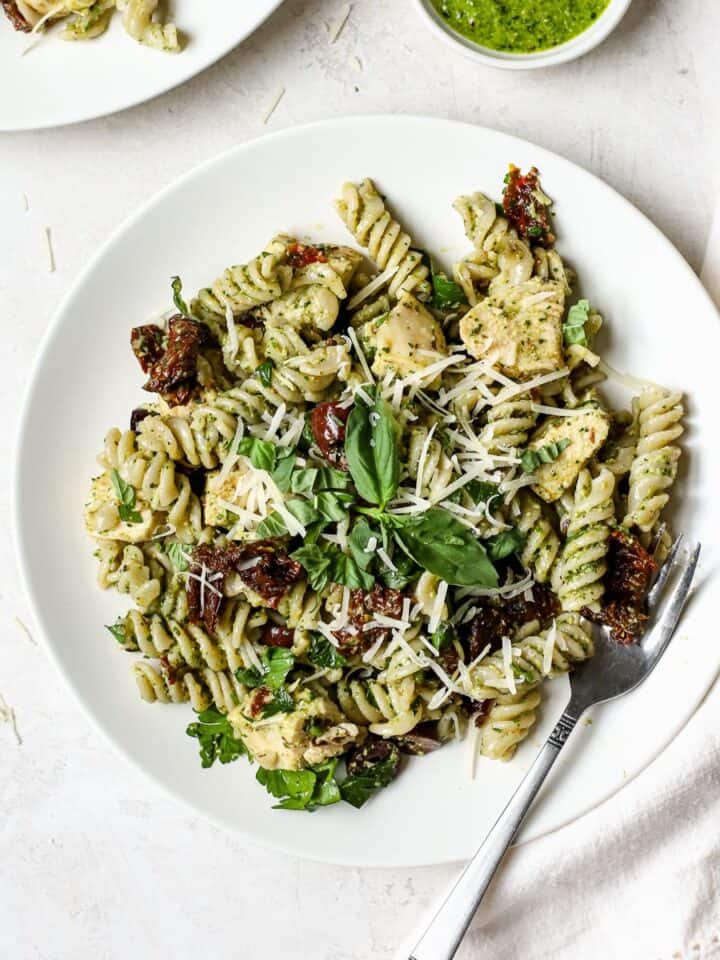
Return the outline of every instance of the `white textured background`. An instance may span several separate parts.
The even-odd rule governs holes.
[[[425,29],[410,0],[357,0],[341,37],[331,46],[323,21],[334,22],[344,4],[338,0],[289,0],[256,35],[223,61],[180,89],[137,109],[77,127],[0,137],[0,459],[8,476],[18,410],[35,349],[59,298],[99,244],[148,196],[198,162],[265,131],[332,116],[384,112],[424,113],[478,122],[535,140],[590,169],[622,192],[663,229],[697,270],[703,264],[718,187],[718,48],[720,5],[709,0],[635,0],[622,26],[602,47],[575,64],[529,74],[496,72],[456,56]],[[11,536],[10,490],[8,481],[0,486],[0,691],[16,712],[20,746],[7,725],[0,725],[0,958],[11,960],[142,960],[159,956],[323,960],[386,960],[454,872],[451,867],[408,871],[366,871],[319,866],[248,848],[167,799],[115,755],[73,703],[52,667],[15,618],[34,628],[16,574]],[[526,897],[520,850],[499,886],[486,927],[479,918],[462,960],[484,956],[494,925],[512,923],[513,897]],[[656,953],[616,946],[607,956],[657,960],[701,955],[678,929],[678,943],[657,944]],[[43,230],[52,227],[57,271],[48,272]],[[287,90],[266,128],[260,119],[280,86]],[[571,830],[593,828],[592,814]],[[314,158],[298,158],[300,190],[303,165]],[[622,803],[634,784],[612,803]]]

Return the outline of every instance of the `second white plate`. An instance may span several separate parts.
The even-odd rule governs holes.
[[[186,0],[177,0],[173,5],[173,18],[185,39],[185,48],[177,54],[162,53],[142,46],[125,33],[118,14],[105,35],[90,41],[75,43],[62,40],[56,27],[24,56],[23,51],[32,42],[27,34],[15,32],[10,23],[0,11],[0,89],[4,91],[0,104],[0,132],[36,129],[78,122],[117,112],[150,99],[186,81],[222,57],[248,36],[281,4],[282,0],[215,0],[210,4]]]
[[[130,409],[143,399],[141,374],[129,348],[129,329],[169,302],[169,277],[180,273],[188,292],[201,287],[228,265],[251,257],[278,228],[340,243],[349,240],[331,204],[343,180],[372,176],[417,241],[448,265],[468,248],[460,221],[450,205],[457,194],[479,189],[497,197],[509,160],[524,168],[537,164],[546,190],[555,198],[560,251],[578,271],[582,292],[606,317],[605,357],[614,366],[687,392],[689,413],[682,470],[676,493],[676,527],[706,542],[699,584],[670,650],[649,681],[635,693],[594,713],[593,724],[577,730],[524,829],[523,839],[534,838],[582,814],[618,789],[652,760],[684,724],[707,689],[720,662],[711,597],[718,561],[720,447],[716,432],[717,375],[720,335],[716,312],[694,274],[668,241],[632,206],[597,179],[558,156],[513,137],[471,126],[424,118],[382,117],[334,121],[289,131],[242,146],[201,167],[164,191],[129,221],[91,263],[63,303],[44,342],[29,393],[21,431],[17,475],[17,521],[21,562],[36,616],[52,654],[85,708],[120,750],[161,785],[211,819],[264,844],[316,859],[358,865],[394,866],[452,861],[469,856],[509,797],[563,707],[567,681],[548,683],[541,721],[510,764],[480,760],[475,780],[470,778],[468,745],[460,744],[414,760],[393,785],[358,812],[343,804],[309,815],[275,811],[246,761],[202,771],[195,743],[184,735],[191,711],[181,706],[146,705],[138,699],[126,654],[116,649],[103,624],[115,622],[123,598],[97,590],[92,547],[83,530],[81,510],[104,434],[111,425],[126,425]]]

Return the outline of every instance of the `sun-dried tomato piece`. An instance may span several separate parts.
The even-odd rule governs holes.
[[[167,655],[163,655],[159,659],[166,681],[169,685],[173,685],[177,682],[178,674],[176,667],[171,663]]]
[[[186,404],[197,390],[197,361],[200,349],[207,337],[205,327],[193,320],[177,315],[169,320],[167,337],[161,328],[155,325],[147,325],[133,329],[131,333],[131,346],[144,372],[149,373],[149,379],[142,389],[159,394],[171,405]]]
[[[349,410],[336,403],[328,402],[317,405],[310,414],[310,424],[314,439],[324,458],[335,467],[344,470],[348,469],[344,448],[346,424],[349,414]]]
[[[470,661],[475,659],[489,643],[491,650],[500,649],[503,636],[512,636],[523,625],[537,619],[543,629],[560,610],[560,605],[554,593],[539,583],[533,587],[533,600],[527,600],[521,595],[508,599],[501,598],[476,602],[477,612],[465,628],[463,639]]]
[[[611,532],[608,541],[607,568],[603,606],[599,612],[585,607],[580,610],[581,614],[591,621],[609,626],[612,638],[620,644],[632,644],[641,636],[648,617],[646,608],[647,596],[656,567],[653,558],[637,539],[625,531],[617,529]]]
[[[476,727],[481,727],[488,717],[490,713],[492,706],[495,701],[490,699],[485,699],[478,704],[476,702],[472,705],[476,708],[473,714],[473,721]]]
[[[201,545],[193,548],[186,587],[191,622],[204,624],[211,632],[216,629],[223,600],[223,591],[227,574],[237,573],[241,580],[272,607],[276,607],[280,599],[301,576],[302,566],[268,540],[244,544],[232,544],[224,548],[216,548],[209,545]],[[248,566],[248,561],[256,561],[252,566]]]
[[[293,631],[284,626],[272,623],[268,623],[263,630],[262,637],[262,641],[266,646],[288,648],[292,647],[293,641]]]
[[[522,238],[535,245],[551,248],[555,241],[550,220],[550,203],[541,189],[537,170],[534,166],[524,176],[520,169],[511,164],[505,180],[506,185],[503,194],[503,208],[506,216]]]
[[[441,747],[442,743],[438,736],[437,722],[427,721],[419,724],[406,734],[392,738],[402,753],[419,756],[425,755]]]
[[[30,32],[32,28],[19,9],[15,0],[0,0],[0,4],[6,16],[9,20],[16,31],[26,32]]]
[[[248,709],[250,714],[254,719],[272,699],[273,697],[272,691],[267,687],[262,686],[256,689],[252,694],[248,702]]]
[[[132,410],[130,418],[130,428],[132,431],[136,431],[138,426],[143,420],[152,415],[152,412],[142,407],[138,407]]]
[[[364,652],[382,635],[389,635],[391,628],[381,627],[374,627],[368,630],[363,629],[366,624],[373,620],[375,614],[401,619],[403,606],[403,593],[375,582],[372,590],[352,589],[350,593],[350,600],[348,609],[349,619],[355,631],[343,630],[335,632],[341,652],[346,653]]]
[[[289,246],[287,259],[289,264],[294,268],[299,268],[317,262],[326,263],[328,258],[322,249],[312,245],[307,245],[295,242]]]
[[[143,372],[147,374],[162,358],[166,349],[166,342],[165,333],[162,328],[154,324],[142,325],[131,330],[131,347],[140,365]]]

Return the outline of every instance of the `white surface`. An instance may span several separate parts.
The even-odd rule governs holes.
[[[268,126],[277,128],[330,115],[386,110],[432,112],[514,131],[556,150],[598,173],[648,213],[698,268],[704,255],[718,182],[714,46],[720,11],[700,0],[636,0],[617,32],[593,54],[574,64],[528,77],[485,70],[451,54],[411,17],[410,3],[385,4],[371,0],[357,6],[336,45],[329,46],[322,20],[335,21],[344,2],[290,0],[253,38],[216,67],[166,97],[131,112],[72,129],[3,137],[0,146],[0,317],[6,335],[0,454],[8,462],[20,395],[38,339],[59,299],[99,243],[145,196],[194,164],[262,131],[260,117],[280,85],[289,89]],[[195,957],[200,949],[224,958],[245,952],[279,960],[291,952],[313,960],[386,960],[455,873],[454,867],[383,872],[325,867],[253,850],[169,801],[113,754],[79,711],[48,661],[13,622],[14,615],[30,620],[12,562],[7,486],[0,491],[1,624],[0,689],[16,709],[23,746],[16,749],[9,727],[0,727],[0,864],[0,956],[71,960],[157,957],[170,943],[177,958]],[[642,884],[624,885],[617,898],[631,891],[635,936],[613,943],[613,955],[628,960],[709,956],[715,931],[712,906],[698,907],[687,886],[717,872],[718,856],[710,843],[680,846],[674,867],[662,878],[665,898],[643,897]],[[557,959],[560,949],[531,937],[512,946],[506,940],[516,912],[540,909],[548,879],[521,847],[497,885],[492,912],[479,917],[462,959],[496,956]],[[701,737],[682,736],[661,759],[602,810],[531,846],[552,853],[586,830],[603,834],[606,813],[632,809],[631,796],[647,812],[658,784],[670,781],[680,758],[717,734],[717,714],[705,708],[694,720]],[[601,939],[572,920],[562,946],[573,960]],[[693,826],[697,814],[679,789],[676,818],[661,824],[669,841],[681,822]],[[52,225],[58,270],[48,275],[42,228]],[[549,890],[573,908],[574,881],[565,887],[561,877]],[[654,933],[659,909],[675,921],[674,933]],[[419,68],[428,82],[409,80]]]
[[[480,64],[496,66],[503,69],[516,70],[541,69],[569,62],[584,55],[602,43],[618,25],[630,5],[631,0],[612,0],[595,23],[578,35],[553,48],[525,54],[508,53],[479,45],[456,31],[436,9],[431,0],[414,0],[431,29],[445,42]]]
[[[239,3],[235,0],[213,0],[212,8],[192,0],[177,0],[172,6],[172,19],[178,28],[183,50],[176,54],[160,52],[137,43],[123,30],[120,15],[116,13],[106,34],[87,42],[67,42],[60,37],[62,26],[55,26],[41,36],[15,31],[0,10],[0,88],[5,92],[0,101],[0,131],[29,130],[87,120],[128,108],[158,95],[185,81],[216,61],[244,39],[279,6],[282,0],[253,0]]]
[[[65,300],[45,343],[34,376],[20,439],[18,518],[25,576],[46,641],[86,708],[127,756],[197,810],[253,839],[313,859],[358,865],[391,866],[442,863],[468,857],[502,810],[539,745],[551,730],[567,698],[565,681],[550,684],[542,719],[511,765],[481,760],[475,781],[468,778],[468,744],[458,744],[411,763],[398,781],[359,813],[344,803],[308,818],[279,814],[256,784],[249,764],[203,770],[183,728],[194,717],[189,707],[150,707],[138,698],[127,657],[103,631],[127,606],[114,594],[94,588],[95,562],[80,517],[103,438],[110,426],[126,427],[129,412],[143,400],[141,374],[129,348],[130,328],[171,305],[168,277],[179,273],[188,292],[205,286],[230,263],[248,261],[279,230],[325,242],[350,241],[331,204],[343,182],[372,175],[417,243],[450,266],[468,249],[461,220],[451,206],[457,195],[479,189],[498,197],[510,156],[524,170],[536,165],[555,204],[559,248],[578,273],[580,290],[605,316],[606,333],[598,347],[612,366],[690,393],[684,445],[687,454],[676,494],[675,525],[692,541],[705,538],[696,597],[682,621],[683,643],[671,646],[649,684],[596,713],[592,732],[568,745],[522,836],[528,840],[566,823],[608,797],[650,762],[691,715],[720,665],[720,647],[714,640],[712,594],[717,585],[718,548],[703,531],[720,528],[720,501],[715,495],[720,458],[716,435],[716,359],[720,354],[720,324],[714,307],[693,272],[651,224],[602,182],[539,147],[482,128],[439,120],[386,117],[332,121],[284,132],[237,148],[190,174],[156,198],[110,241]],[[317,157],[298,192],[293,178],[296,156]],[[454,816],[441,829],[427,829],[437,809],[451,804]],[[632,391],[616,390],[615,406],[629,407]],[[685,337],[676,336],[677,317],[686,312]],[[98,362],[88,366],[86,352],[89,343]],[[73,444],[66,439],[67,423],[73,424]],[[593,231],[586,230],[588,212],[593,211]]]

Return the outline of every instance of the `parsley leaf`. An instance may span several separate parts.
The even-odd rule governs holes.
[[[513,528],[502,532],[490,540],[488,544],[488,553],[492,560],[497,561],[501,560],[512,554],[517,553],[522,547],[525,541],[525,535],[517,528]]]
[[[124,481],[117,470],[113,469],[111,473],[111,482],[115,493],[120,504],[118,511],[121,520],[128,523],[138,523],[142,522],[142,517],[140,513],[134,509],[136,504],[136,492],[134,487]]]
[[[334,759],[316,767],[299,771],[258,769],[256,776],[257,781],[266,787],[267,791],[282,802],[275,805],[275,809],[304,810],[312,811],[315,807],[333,804],[341,801],[340,791],[334,776],[338,760]]]
[[[263,706],[261,713],[262,718],[266,718],[274,716],[281,712],[289,713],[294,711],[295,705],[292,696],[284,686],[274,690],[272,700]]]
[[[362,807],[367,800],[378,790],[390,784],[397,774],[400,756],[399,751],[396,747],[386,758],[374,763],[363,763],[361,769],[356,773],[349,775],[340,785],[341,798],[356,808]]]
[[[564,340],[566,345],[578,344],[587,347],[588,341],[585,326],[589,316],[590,305],[588,299],[581,299],[569,309],[567,320],[563,325]]]
[[[526,449],[521,456],[521,466],[524,473],[533,473],[542,463],[551,463],[559,457],[563,450],[567,448],[571,442],[569,438],[564,438],[558,441],[548,444],[537,449]]]
[[[317,667],[331,668],[342,667],[347,663],[346,659],[330,642],[326,637],[319,633],[311,633],[310,646],[307,656],[309,661]]]
[[[272,384],[272,372],[274,368],[274,362],[269,358],[259,365],[255,370],[255,374],[263,385],[269,388]]]
[[[243,742],[236,737],[232,726],[225,715],[213,708],[199,712],[197,721],[190,724],[186,730],[187,735],[198,739],[200,750],[201,764],[203,768],[211,767],[216,760],[224,764],[235,760],[246,752]]]
[[[252,689],[261,686],[265,686],[274,691],[278,690],[283,686],[288,674],[294,665],[295,658],[291,651],[285,648],[276,647],[262,653],[261,657],[262,665],[262,671],[253,667],[245,669],[241,668],[235,671],[235,675],[239,682]]]

